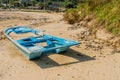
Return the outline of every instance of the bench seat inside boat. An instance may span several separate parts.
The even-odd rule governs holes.
[[[31,46],[36,43],[45,42],[48,40],[51,40],[52,42],[53,38],[49,38],[37,37],[28,37],[30,38],[26,38],[18,40],[17,41],[18,43],[25,46]]]

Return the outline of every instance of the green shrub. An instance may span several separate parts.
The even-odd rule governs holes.
[[[119,34],[120,30],[120,27],[117,27],[112,29],[112,33],[116,35]]]
[[[4,7],[4,6],[0,4],[0,8]]]
[[[75,9],[69,9],[69,10],[65,12],[64,17],[64,18],[68,23],[73,24],[76,22],[78,22],[79,19],[79,15],[77,10]]]
[[[116,35],[119,34],[120,34],[120,0],[85,0],[84,2],[79,5],[78,5],[76,9],[71,9],[66,12],[64,16],[65,20],[69,21],[68,22],[73,24],[74,23],[79,21],[83,19],[87,16],[93,14],[96,16],[94,17],[97,21],[98,19],[98,24],[106,27],[103,27],[107,29],[106,30]],[[97,25],[96,28],[98,28]]]

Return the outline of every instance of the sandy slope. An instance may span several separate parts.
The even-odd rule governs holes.
[[[57,54],[43,55],[41,58],[30,61],[20,53],[16,47],[6,39],[4,41],[3,38],[0,42],[0,80],[120,80],[120,75],[119,77],[120,71],[120,54],[116,53],[117,54],[110,55],[109,50],[110,49],[106,49],[104,52],[103,57],[99,57],[101,56],[99,52],[98,51],[86,50],[82,44],[80,47],[81,48],[75,47],[73,47],[67,52],[63,54]],[[42,29],[46,31],[46,33],[52,34],[53,35],[70,39],[75,40],[77,40],[75,36],[79,31],[80,30],[73,30],[69,31],[68,29],[71,25],[66,24],[64,21],[61,21],[63,15],[54,13],[53,14],[43,13],[36,13],[30,12],[32,13],[24,12],[12,12],[8,14],[9,13],[4,12],[0,12],[0,15],[4,15],[10,17],[15,15],[19,17],[15,18],[11,18],[0,22],[0,31],[3,31],[6,27],[10,26],[19,25],[30,25],[30,26],[38,29]],[[45,24],[44,20],[42,23],[40,20],[41,17],[49,18],[49,19]],[[25,20],[26,16],[32,18],[31,20]],[[35,23],[38,21],[40,23]],[[22,16],[22,19],[18,19],[21,18]]]

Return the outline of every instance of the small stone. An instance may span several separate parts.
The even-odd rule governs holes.
[[[62,33],[58,33],[61,35],[62,35]]]
[[[57,76],[60,76],[60,74],[57,74]]]
[[[104,56],[103,56],[104,58],[106,57]]]
[[[75,78],[73,75],[72,78]]]

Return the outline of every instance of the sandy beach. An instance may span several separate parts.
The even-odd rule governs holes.
[[[75,26],[66,23],[63,19],[63,13],[46,13],[34,12],[30,12],[12,11],[14,12],[1,11],[0,14],[0,65],[0,80],[120,80],[120,52],[120,48],[115,49],[113,48],[115,47],[110,44],[106,43],[102,40],[92,38],[90,34],[90,30],[85,27],[78,25],[76,26],[80,26],[75,29],[72,28]],[[29,60],[23,55],[19,51],[4,35],[3,32],[7,27],[19,26],[18,25],[28,26],[36,29],[45,30],[45,33],[53,35],[60,37],[66,38],[71,40],[75,40],[81,42],[81,44],[77,46],[72,47],[66,52],[62,54],[54,54],[54,53],[47,55],[43,55],[39,58],[34,60]],[[99,33],[102,35],[104,34]]]

